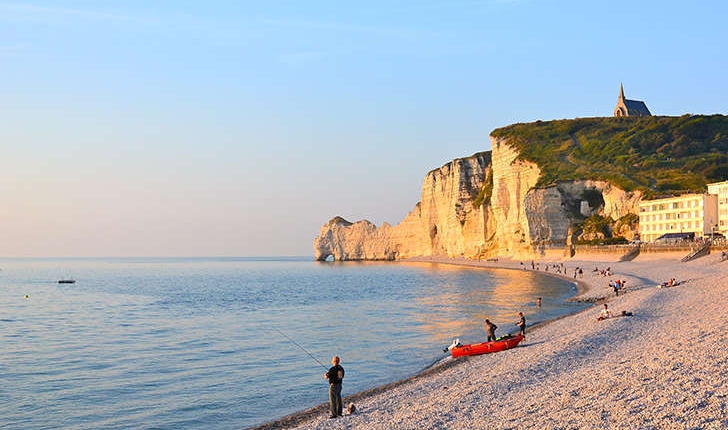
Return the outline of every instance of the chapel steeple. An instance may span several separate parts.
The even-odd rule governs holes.
[[[620,91],[618,101],[613,114],[615,117],[630,116],[652,116],[646,105],[643,101],[625,99],[623,85],[624,84],[620,83]]]

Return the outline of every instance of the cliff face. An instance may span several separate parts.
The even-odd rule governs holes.
[[[423,182],[420,223],[425,227],[427,253],[416,252],[420,255],[443,255],[454,256],[475,254],[483,245],[486,228],[487,212],[483,206],[475,207],[474,203],[491,168],[491,158],[489,153],[481,153],[468,158],[456,160],[428,173]]]
[[[493,192],[491,200],[491,205],[494,218],[494,229],[490,243],[489,255],[511,255],[517,258],[524,255],[530,255],[531,239],[541,234],[532,232],[529,217],[536,219],[543,215],[539,202],[540,198],[531,192],[538,180],[541,171],[536,164],[517,160],[519,153],[501,139],[491,138],[493,165]]]
[[[384,224],[378,228],[368,221],[351,223],[337,216],[323,226],[314,242],[316,260],[324,260],[331,256],[336,260],[389,260],[419,256],[442,255],[451,257],[482,258],[505,256],[523,259],[533,257],[549,245],[565,245],[569,242],[570,228],[577,214],[584,216],[598,214],[616,219],[628,213],[636,213],[641,195],[637,193],[627,193],[602,181],[571,181],[544,188],[535,188],[541,173],[538,165],[518,159],[519,153],[503,139],[491,138],[493,151],[480,153],[467,158],[457,159],[427,174],[423,182],[420,203],[397,225]]]
[[[445,165],[428,173],[423,182],[421,200],[402,222],[395,226],[384,224],[378,228],[366,220],[352,223],[337,217],[325,224],[314,242],[315,258],[323,261],[330,255],[336,260],[388,260],[418,256],[443,255],[454,256],[478,254],[484,243],[487,215],[485,206],[473,207],[490,167],[491,157],[489,151],[466,158],[456,159]]]

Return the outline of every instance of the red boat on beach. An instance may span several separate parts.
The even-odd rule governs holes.
[[[525,336],[519,335],[513,336],[494,341],[472,344],[468,344],[452,347],[450,350],[453,358],[464,356],[475,355],[497,352],[513,348],[517,346],[519,342],[523,340]]]

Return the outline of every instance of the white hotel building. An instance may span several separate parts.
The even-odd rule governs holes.
[[[707,184],[708,193],[711,194],[717,195],[718,215],[717,217],[718,221],[718,226],[717,231],[727,237],[728,237],[728,181]]]
[[[719,225],[720,221],[718,217],[718,195],[709,192],[704,194],[689,194],[676,197],[644,201],[639,203],[639,215],[640,239],[645,242],[651,242],[663,235],[669,233],[694,233],[696,238],[710,236],[714,226]],[[724,191],[724,199],[728,199],[728,181],[726,181]],[[724,206],[728,212],[728,202]],[[728,219],[723,219],[724,224]],[[721,230],[716,228],[716,232]]]

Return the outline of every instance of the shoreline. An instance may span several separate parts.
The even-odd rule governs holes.
[[[463,364],[464,360],[456,360],[447,355],[421,370],[411,376],[374,387],[342,397],[342,402],[346,405],[352,402],[356,404],[362,400],[382,393],[388,390],[419,379],[434,375],[451,367]],[[312,407],[291,413],[280,418],[253,426],[247,430],[271,430],[295,428],[321,416],[328,416],[329,406],[327,402]],[[514,264],[509,260],[502,262],[490,262],[442,257],[415,257],[392,262],[397,264],[418,263],[444,264],[489,269],[512,270],[523,270],[518,263]],[[577,294],[567,300],[572,300],[589,291],[590,287],[582,281],[571,279],[567,276],[561,276],[555,273],[526,269],[543,275],[556,277],[576,285]],[[589,310],[591,307],[533,324],[528,325],[529,331],[566,317]]]
[[[571,299],[595,304],[586,309],[529,326],[528,341],[510,351],[454,360],[444,360],[410,377],[354,394],[343,398],[345,404],[352,402],[357,405],[357,413],[334,420],[327,420],[328,404],[322,404],[252,428],[259,429],[297,428],[304,429],[365,428],[476,428],[493,415],[491,409],[494,405],[511,410],[513,404],[521,403],[523,407],[538,407],[529,400],[534,395],[518,396],[519,389],[525,393],[542,390],[551,391],[542,386],[542,380],[557,378],[554,383],[562,386],[564,381],[593,385],[603,371],[586,367],[584,375],[576,380],[561,369],[552,375],[543,369],[558,365],[559,360],[539,366],[545,357],[566,356],[565,361],[576,361],[576,368],[596,358],[582,351],[575,355],[570,350],[572,345],[589,344],[592,335],[613,324],[630,324],[643,318],[651,309],[643,303],[665,292],[682,291],[701,284],[727,294],[728,288],[719,281],[728,271],[728,263],[724,266],[717,264],[715,253],[688,263],[680,263],[683,253],[666,253],[636,258],[633,262],[618,262],[600,255],[585,255],[561,260],[567,267],[566,275],[540,269],[539,274],[558,277],[576,284],[578,293]],[[488,423],[491,428],[547,427],[560,426],[572,427],[593,426],[600,420],[582,421],[576,426],[555,408],[547,408],[547,418],[530,414]],[[398,262],[426,262],[500,269],[523,270],[518,260],[480,261],[434,257],[421,257]],[[612,320],[597,323],[595,305],[604,302],[625,306],[636,315],[630,318],[615,318],[620,309],[611,304],[616,316]],[[616,298],[607,282],[619,278],[627,281],[627,291]],[[452,386],[465,386],[476,394],[472,401],[456,396]],[[651,288],[674,276],[685,288],[676,287],[665,289]],[[595,274],[588,267],[611,266],[614,274],[610,278]],[[593,348],[602,352],[612,344],[614,339],[604,338]],[[664,337],[674,337],[669,324],[655,329]],[[583,277],[575,279],[567,274],[577,266],[584,271]],[[612,410],[615,406],[605,405],[596,398],[593,405]],[[630,418],[615,426],[632,426]],[[566,333],[567,342],[552,333]],[[604,373],[614,369],[606,360]],[[629,346],[621,353],[628,355],[635,346]],[[558,262],[540,259],[539,264],[550,264]],[[726,410],[724,395],[718,403]],[[728,353],[723,352],[724,363],[728,365]],[[504,380],[495,378],[490,374],[505,376]],[[664,422],[656,427],[675,425]],[[494,387],[501,387],[501,391],[493,393]],[[720,386],[725,395],[725,381]],[[550,403],[546,394],[543,402]]]

